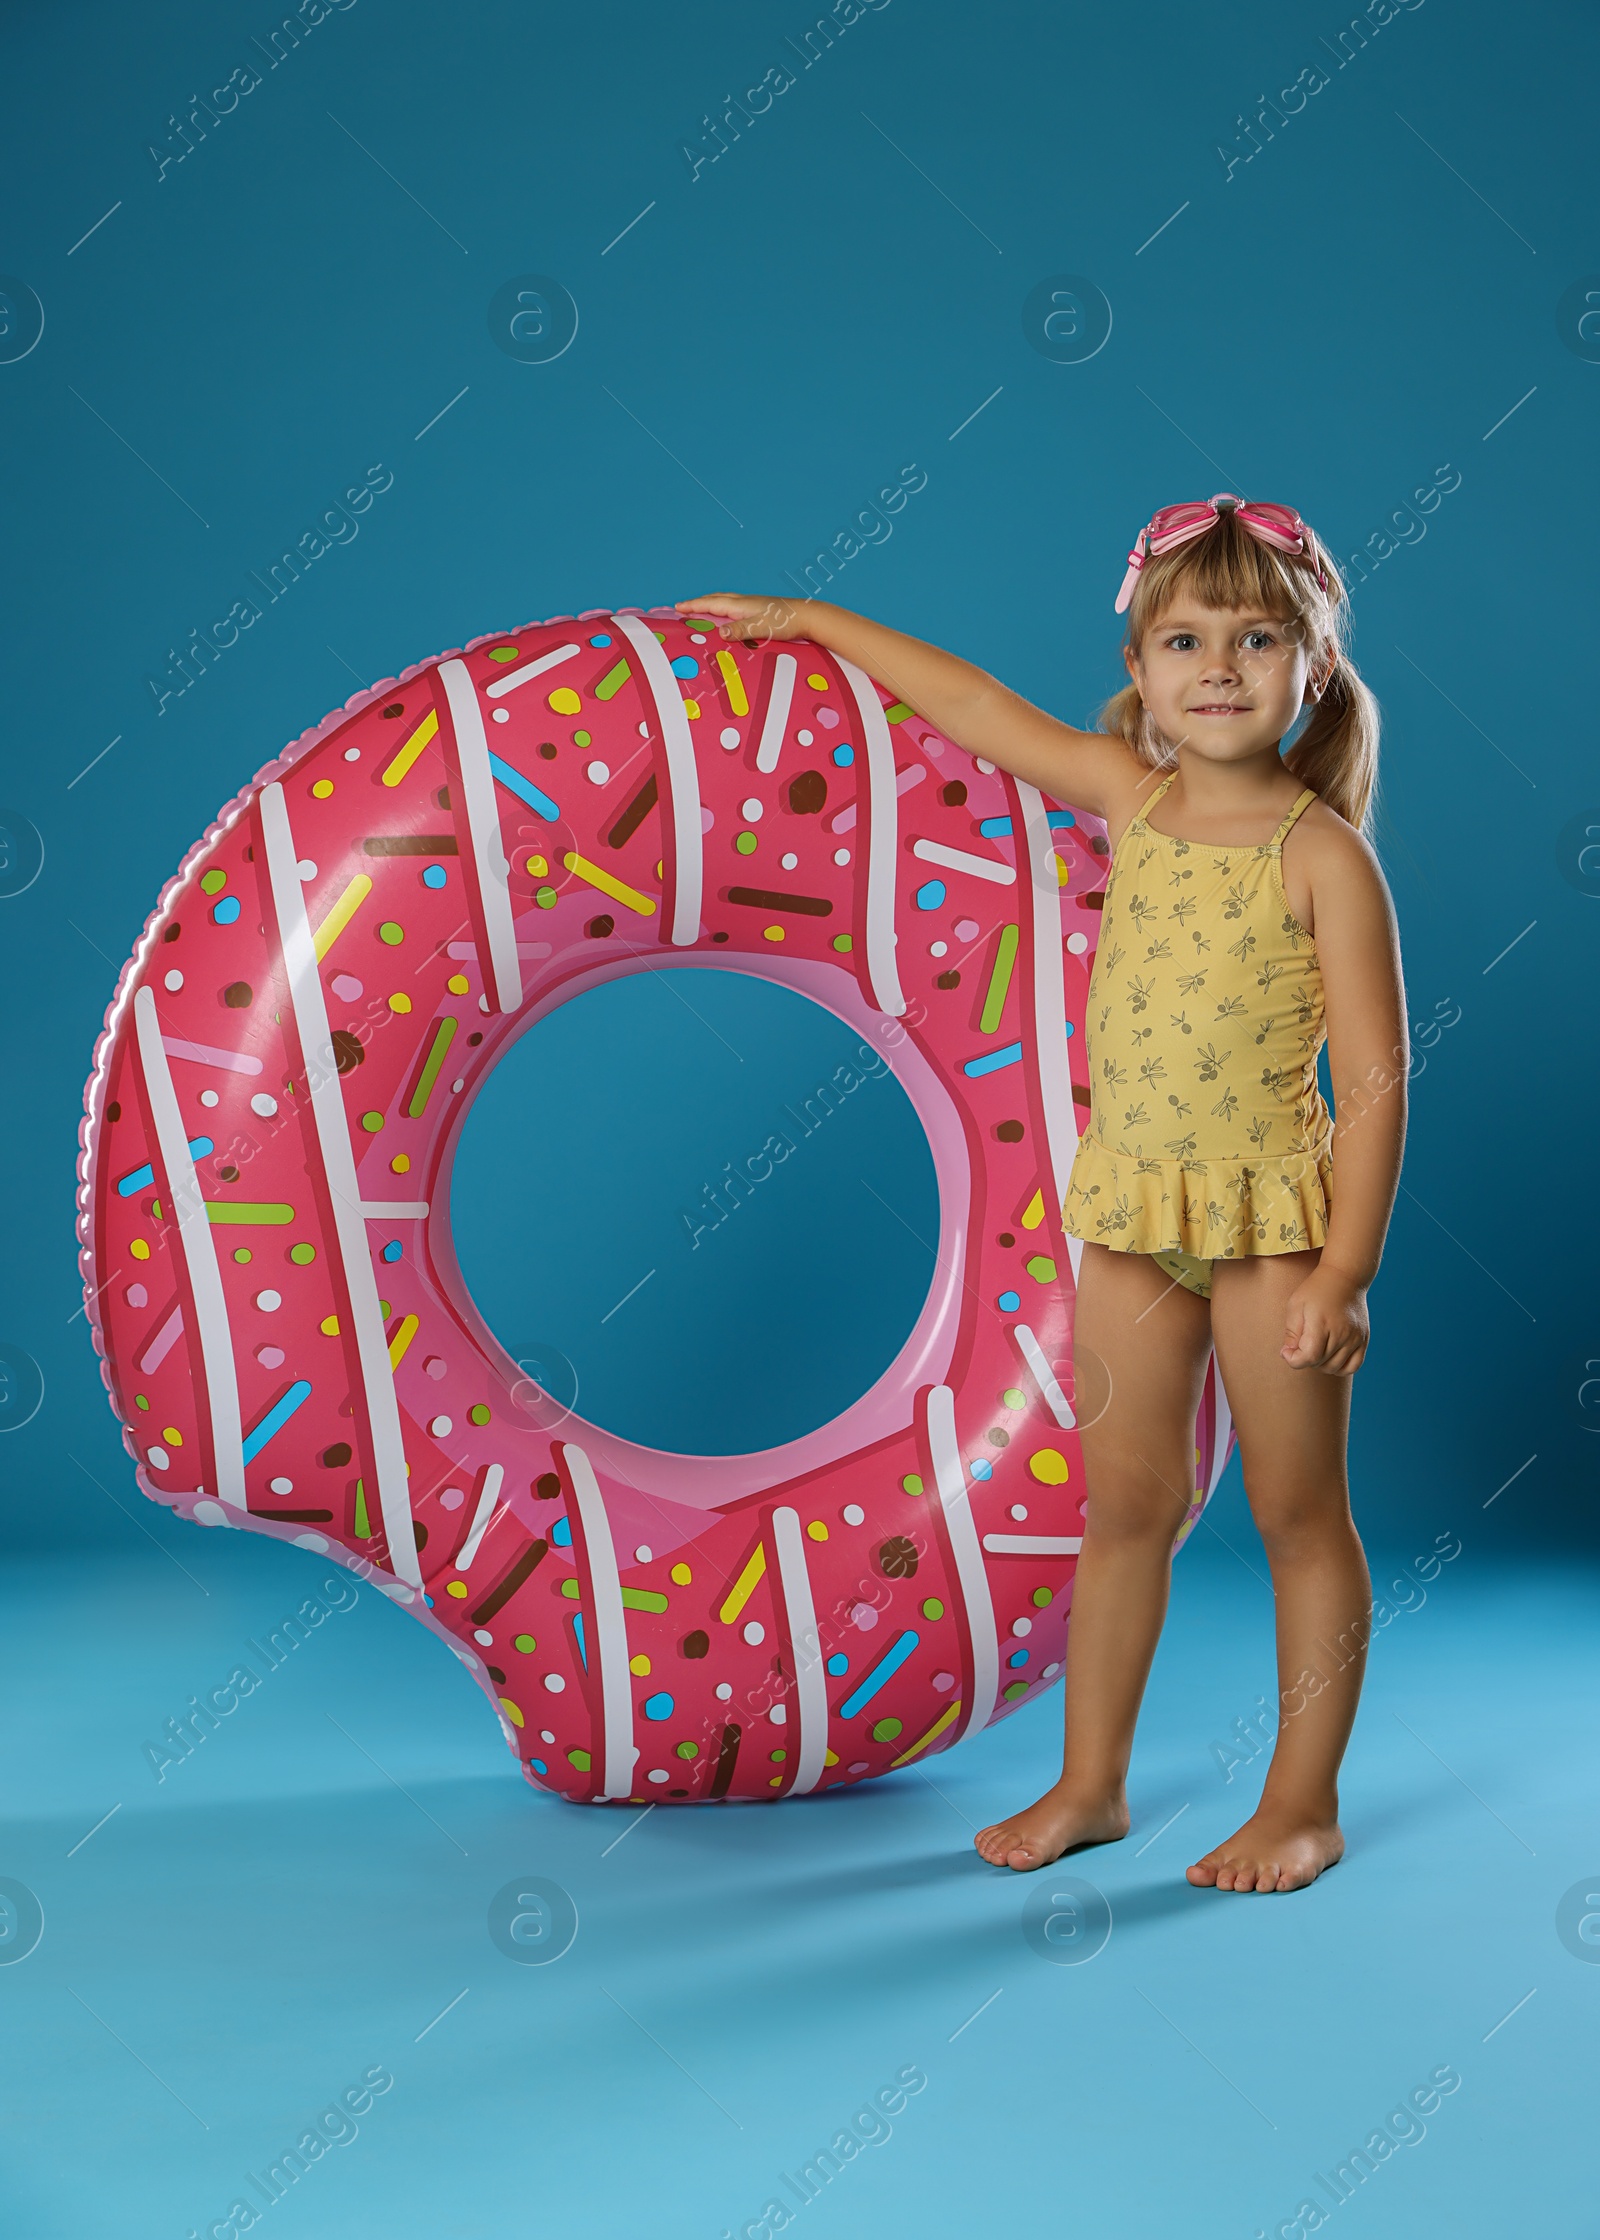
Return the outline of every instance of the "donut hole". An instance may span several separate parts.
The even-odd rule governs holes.
[[[876,1045],[754,955],[739,969],[649,965],[616,973],[629,949],[575,996],[533,1018],[488,1071],[463,1117],[435,1214],[447,1213],[461,1279],[509,1374],[518,1416],[554,1436],[578,1437],[585,1422],[654,1449],[689,1455],[757,1454],[834,1422],[891,1368],[922,1313],[935,1272],[941,1213],[933,1157],[917,1111]],[[855,980],[840,970],[841,1002],[855,1003]]]

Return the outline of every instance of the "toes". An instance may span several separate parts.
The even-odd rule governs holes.
[[[1210,1857],[1193,1864],[1186,1870],[1188,1882],[1197,1887],[1215,1887],[1218,1876],[1218,1867]]]

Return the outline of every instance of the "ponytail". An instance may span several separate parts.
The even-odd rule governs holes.
[[[1378,702],[1342,649],[1336,649],[1332,673],[1301,734],[1283,756],[1284,766],[1359,832],[1366,831],[1377,774],[1379,723]]]

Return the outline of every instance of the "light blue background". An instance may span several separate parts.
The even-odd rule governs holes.
[[[1464,2087],[1352,2212],[1374,2231],[1498,2236],[1586,2213],[1576,2100],[1600,1982],[1555,1937],[1556,1900],[1596,1863],[1579,1785],[1592,1697],[1594,1434],[1600,1423],[1592,1204],[1595,912],[1569,831],[1599,800],[1591,704],[1596,382],[1557,306],[1599,263],[1588,161],[1597,31],[1576,5],[1405,7],[1341,68],[1323,44],[1348,18],[1304,4],[1096,11],[889,0],[806,69],[785,43],[815,19],[769,4],[336,8],[273,70],[251,45],[272,15],[224,5],[13,7],[4,26],[6,270],[44,303],[43,339],[0,375],[7,466],[9,708],[0,802],[43,835],[43,874],[0,908],[7,981],[5,1341],[43,1367],[44,1407],[2,1440],[11,1875],[43,1899],[45,1940],[1,1982],[12,2230],[183,2235],[371,2061],[398,2083],[283,2214],[308,2232],[716,2234],[739,2223],[903,2061],[923,2062],[929,2088],[801,2220],[845,2234],[1047,2216],[1088,2234],[1267,2227],[1437,2062],[1457,2062]],[[114,977],[181,854],[262,761],[354,690],[492,627],[719,588],[779,589],[908,463],[928,478],[835,596],[968,654],[1061,715],[1083,721],[1119,679],[1113,598],[1129,541],[1155,504],[1225,488],[1294,502],[1346,556],[1443,466],[1461,483],[1355,590],[1356,654],[1387,719],[1378,847],[1399,908],[1413,1020],[1460,1008],[1414,1083],[1409,1157],[1358,1389],[1352,1467],[1363,1530],[1395,1562],[1455,1535],[1462,1554],[1380,1640],[1349,1776],[1350,1863],[1304,1899],[1252,1907],[1186,1893],[1179,1868],[1245,1809],[1208,1750],[1270,1685],[1270,1607],[1234,1474],[1189,1551],[1135,1766],[1135,1838],[1072,1864],[1113,1896],[1112,1945],[1082,1971],[1039,1963],[1018,1926],[1029,1892],[973,1864],[965,1825],[1020,1803],[1051,1771],[1059,1699],[933,1767],[817,1808],[672,1815],[581,1815],[523,1793],[476,1694],[434,1643],[368,1594],[160,1788],[140,1747],[312,1583],[308,1559],[179,1527],[136,1497],[78,1313],[71,1198],[81,1087]],[[394,486],[193,688],[159,713],[145,679],[378,461]],[[557,1967],[516,1971],[486,1939],[488,1897],[530,1870],[574,1892],[580,1938]],[[489,334],[495,291],[532,271],[571,291],[579,332],[556,363],[519,364]],[[1103,290],[1114,324],[1089,363],[1052,363],[1022,329],[1029,291],[1066,272]],[[787,58],[797,82],[696,177],[682,152],[712,102]],[[178,104],[254,56],[264,81],[162,176],[147,151]],[[599,1181],[638,1142],[599,1130],[564,1181],[595,1204],[599,1253],[665,1206],[600,1202]],[[1238,114],[1316,63],[1331,81],[1228,176]],[[677,1093],[714,1164],[733,1152],[688,1043]],[[590,1302],[551,1290],[544,1342],[581,1349]]]

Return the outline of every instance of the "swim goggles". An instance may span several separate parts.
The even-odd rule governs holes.
[[[1207,533],[1226,510],[1257,540],[1285,552],[1304,555],[1311,551],[1310,533],[1298,513],[1291,507],[1268,502],[1244,501],[1226,492],[1205,501],[1192,501],[1162,507],[1151,518],[1129,554],[1127,572],[1115,604],[1117,614],[1127,610],[1146,558],[1164,553]],[[1317,569],[1318,584],[1326,591],[1326,580],[1319,562]]]

